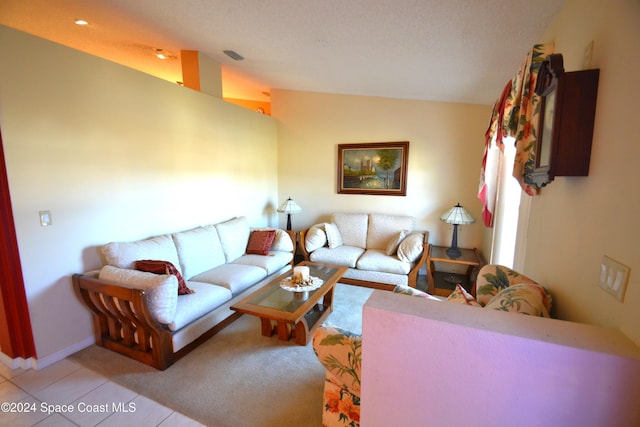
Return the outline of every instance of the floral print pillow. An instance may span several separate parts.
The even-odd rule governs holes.
[[[507,288],[512,285],[522,283],[536,283],[535,281],[525,276],[514,270],[507,267],[493,264],[489,264],[481,268],[476,281],[476,298],[480,305],[485,306],[496,295],[502,290]]]
[[[457,284],[455,290],[448,296],[446,301],[454,303],[467,305],[471,306],[482,307],[475,299],[472,295],[465,290],[460,284]]]
[[[550,317],[549,313],[551,305],[551,298],[547,291],[540,285],[532,283],[515,284],[501,291],[485,306],[485,309],[493,309],[502,311],[513,312],[540,317]]]
[[[428,293],[415,288],[409,287],[410,286],[397,285],[393,290],[394,293],[413,296],[422,297],[428,299],[436,300],[440,301],[440,298],[435,297]]]

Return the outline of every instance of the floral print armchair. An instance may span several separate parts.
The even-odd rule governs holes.
[[[333,326],[323,325],[316,330],[313,340],[313,348],[317,357],[326,370],[324,391],[322,423],[324,427],[335,426],[346,426],[355,427],[359,426],[360,416],[361,364],[362,360],[361,345],[362,341],[361,336]]]

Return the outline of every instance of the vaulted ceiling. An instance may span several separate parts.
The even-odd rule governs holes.
[[[181,81],[180,50],[196,50],[221,64],[224,97],[267,101],[270,89],[282,89],[409,99],[491,104],[518,67],[533,44],[537,42],[565,0],[296,0],[1,0],[0,5],[0,24],[26,32],[124,65],[173,82]],[[245,58],[240,61],[232,60],[223,50],[233,50]],[[75,25],[74,21],[81,18],[88,21],[88,25]],[[168,57],[163,61],[155,56],[160,50]]]

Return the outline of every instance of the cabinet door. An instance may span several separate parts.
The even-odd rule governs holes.
[[[537,185],[544,186],[553,180],[557,176],[587,176],[589,168],[599,73],[597,69],[564,73],[562,54],[552,54],[541,66],[535,91],[541,98],[536,155],[536,163],[532,178]]]

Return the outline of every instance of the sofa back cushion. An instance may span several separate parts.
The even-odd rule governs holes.
[[[331,222],[337,226],[344,245],[362,248],[366,248],[367,240],[367,232],[369,215],[365,213],[333,213]]]
[[[135,261],[148,259],[168,261],[174,265],[182,273],[180,262],[174,241],[170,235],[161,235],[149,239],[132,242],[112,242],[105,245],[102,249],[107,264],[113,266],[126,269],[135,269]]]
[[[231,262],[245,254],[250,234],[250,228],[246,217],[238,217],[228,221],[216,224],[215,227],[217,231],[227,263]]]
[[[215,227],[211,224],[210,226],[200,227],[173,234],[172,237],[176,247],[183,275],[188,280],[201,273],[225,263],[226,259]]]
[[[388,244],[393,237],[400,231],[405,231],[407,235],[413,230],[415,223],[415,218],[410,216],[395,215],[379,214],[373,213],[369,215],[367,236],[366,241],[366,249],[373,249],[386,250]]]

